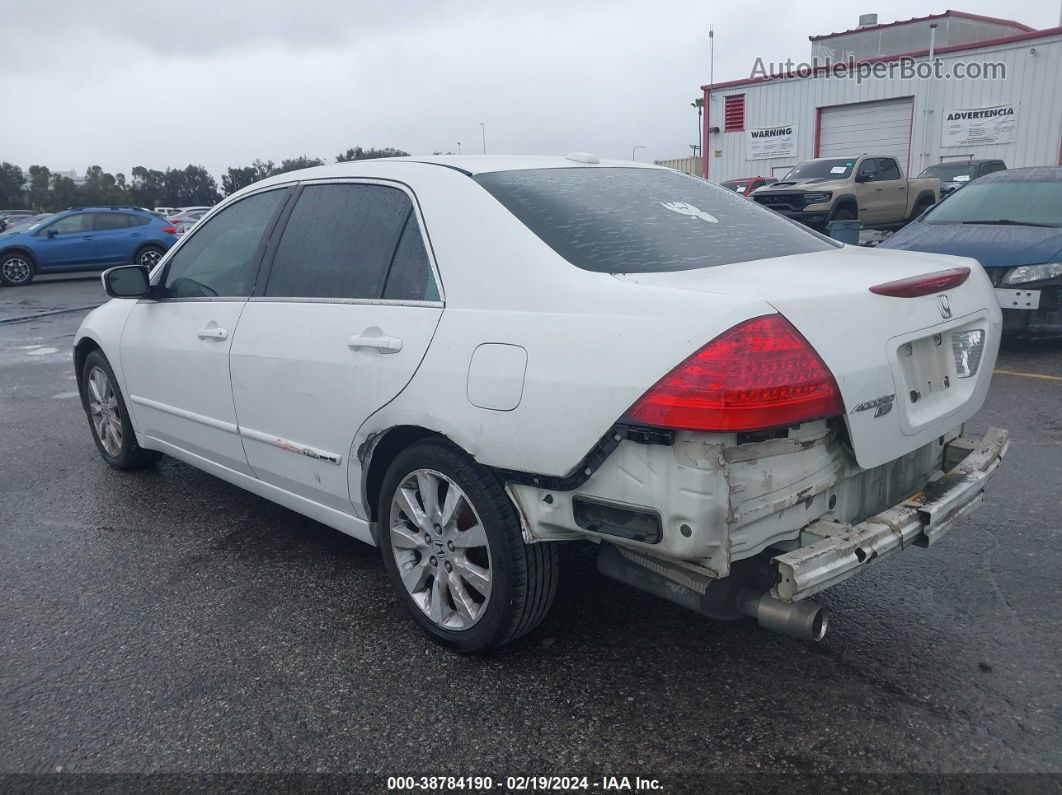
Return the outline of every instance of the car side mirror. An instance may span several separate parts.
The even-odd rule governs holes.
[[[102,273],[102,280],[105,291],[111,298],[138,298],[146,296],[150,290],[150,284],[147,270],[138,265],[128,265],[110,268]]]
[[[54,228],[49,228],[46,232],[47,237],[52,238],[54,238],[58,233],[56,229]]]
[[[855,182],[859,183],[868,182],[870,179],[870,175],[861,173],[858,173],[855,178]]]

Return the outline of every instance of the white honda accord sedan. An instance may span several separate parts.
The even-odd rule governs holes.
[[[103,274],[112,301],[88,314],[75,339],[76,374],[92,434],[103,460],[119,469],[143,468],[164,453],[379,548],[398,596],[430,637],[461,652],[488,651],[531,631],[545,616],[557,591],[559,542],[594,541],[601,572],[720,620],[752,615],[765,627],[814,641],[826,631],[826,611],[808,598],[900,550],[933,543],[978,505],[1008,446],[1005,430],[970,439],[961,430],[985,400],[1000,338],[1000,311],[990,281],[973,260],[841,246],[723,188],[670,170],[576,153],[567,157],[432,157],[348,162],[279,175],[246,188],[215,207],[149,273],[130,265]],[[882,607],[898,615],[919,607],[905,603]]]

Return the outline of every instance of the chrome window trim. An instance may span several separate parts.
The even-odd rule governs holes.
[[[357,305],[381,305],[410,306],[436,308],[444,308],[445,304],[441,301],[410,300],[392,299],[370,299],[301,297],[255,296],[247,300],[251,302],[274,303],[336,304]]]

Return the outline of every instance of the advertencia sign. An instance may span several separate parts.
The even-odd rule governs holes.
[[[972,109],[949,110],[944,113],[941,137],[941,147],[1012,143],[1015,139],[1018,105],[1014,103],[992,107]]]
[[[796,149],[797,125],[790,124],[766,128],[752,129],[748,131],[747,159],[763,159],[787,157],[793,157]]]

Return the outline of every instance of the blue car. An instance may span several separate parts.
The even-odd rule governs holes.
[[[104,269],[116,265],[133,263],[151,268],[178,239],[173,225],[151,212],[135,208],[99,207],[64,210],[26,227],[0,234],[0,282],[9,286],[26,285],[39,273]]]
[[[964,256],[977,259],[989,275],[1003,311],[1004,331],[1039,336],[1062,335],[1062,167],[1034,167],[1001,171],[976,179],[947,197],[884,242],[880,247]]]

